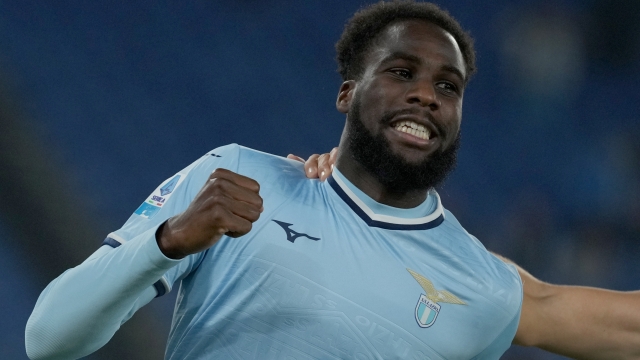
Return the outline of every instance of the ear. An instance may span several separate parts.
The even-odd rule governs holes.
[[[336,106],[337,110],[344,114],[348,113],[356,88],[356,82],[353,80],[350,80],[343,82],[339,90],[338,96],[336,102]]]

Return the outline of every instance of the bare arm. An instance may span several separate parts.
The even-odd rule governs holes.
[[[538,347],[548,351],[578,359],[600,360],[629,359],[640,359],[640,291],[622,292],[588,287],[552,285],[539,280],[511,261],[503,257],[496,255],[505,262],[515,265],[523,282],[524,296],[520,322],[513,342],[518,345]],[[294,155],[288,155],[290,159],[305,162],[306,177],[324,180],[331,174],[337,153],[336,147],[329,154],[313,155],[306,160]]]
[[[520,322],[514,341],[516,345],[535,346],[552,352],[579,359],[640,359],[640,291],[622,292],[586,287],[553,285],[540,281],[508,259],[497,255],[501,259],[516,266],[524,285],[524,298]]]

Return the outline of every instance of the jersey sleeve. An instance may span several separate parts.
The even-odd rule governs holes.
[[[479,354],[471,360],[489,360],[498,359],[508,350],[511,345],[519,324],[520,314],[519,310],[514,316],[512,320],[496,338],[492,343]]]
[[[522,304],[524,296],[523,293],[524,289],[516,267],[511,264],[505,264],[508,268],[518,280],[520,292],[520,301],[519,305],[514,313],[512,320],[507,325],[500,334],[496,337],[492,343],[479,354],[471,360],[499,359],[505,351],[506,352],[511,345],[513,341],[518,328],[522,309]],[[501,262],[503,261],[492,255],[496,260]]]
[[[237,168],[237,145],[229,145],[214,150],[162,183],[133,214],[121,229],[109,234],[100,248],[81,264],[66,271],[50,283],[41,294],[27,323],[25,334],[25,343],[28,356],[32,359],[64,359],[77,358],[88,355],[106,344],[123,323],[158,294],[170,290],[171,285],[195,269],[203,255],[194,254],[180,260],[168,259],[160,250],[156,242],[155,235],[158,226],[170,217],[184,211],[214,169],[223,167],[233,171]]]
[[[157,187],[134,212],[120,230],[108,234],[101,245],[116,248],[126,243],[139,234],[151,229],[156,229],[169,218],[182,212],[186,209],[205,183],[211,173],[217,168],[224,168],[235,172],[238,166],[237,162],[239,146],[234,144],[214,149],[186,168],[168,178]],[[202,254],[195,254],[188,257],[189,261],[173,268],[164,275],[153,285],[156,291],[157,297],[161,296],[171,291],[174,283],[186,275],[197,266]]]

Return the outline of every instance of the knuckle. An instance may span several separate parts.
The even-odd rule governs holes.
[[[215,199],[221,196],[224,192],[221,186],[219,185],[211,184],[207,192],[210,199]]]
[[[227,169],[223,168],[217,168],[210,174],[209,178],[211,179],[222,178],[226,178],[233,175],[234,173]]]
[[[259,217],[260,213],[258,208],[257,207],[252,205],[246,204],[246,206],[243,210],[244,218],[252,222],[256,221]]]
[[[222,210],[216,212],[210,217],[212,225],[216,228],[224,228],[228,229],[232,227],[234,225],[233,224],[230,220],[229,212]]]
[[[336,148],[333,148],[329,155],[329,160],[331,163],[335,163],[337,155],[338,150],[337,146]]]
[[[233,217],[231,216],[223,216],[223,217],[219,219],[219,226],[223,227],[227,229],[233,229],[234,227],[234,222],[231,218]]]
[[[214,196],[209,199],[208,207],[212,210],[210,210],[212,214],[212,215],[217,217],[224,213],[225,213],[228,202],[227,198],[223,196]]]
[[[305,163],[306,164],[312,164],[316,162],[319,156],[318,154],[312,154],[307,160]]]
[[[254,211],[250,213],[247,219],[248,220],[253,223],[254,222],[258,220],[260,216],[260,213],[256,211]]]
[[[219,206],[215,206],[216,204],[214,203],[209,212],[209,217],[215,220],[216,220],[221,218],[223,214],[221,213],[223,212]]]
[[[224,169],[218,168],[217,168],[210,174],[209,178],[212,179],[219,177],[223,172]]]
[[[212,191],[221,191],[227,188],[230,182],[226,179],[220,178],[216,178],[211,180],[209,185],[212,189]]]
[[[252,223],[249,221],[245,221],[240,224],[240,231],[244,234],[248,233],[251,231],[252,227]]]
[[[257,193],[258,191],[259,193],[260,188],[260,184],[255,180],[251,179],[251,180],[253,187]]]

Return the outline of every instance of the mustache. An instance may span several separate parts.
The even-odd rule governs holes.
[[[388,124],[392,122],[395,117],[403,115],[413,115],[419,117],[426,118],[429,122],[435,126],[439,133],[441,137],[446,137],[446,132],[444,128],[437,122],[436,122],[431,114],[427,112],[426,113],[414,108],[407,108],[403,109],[385,112],[381,118],[381,123]]]

